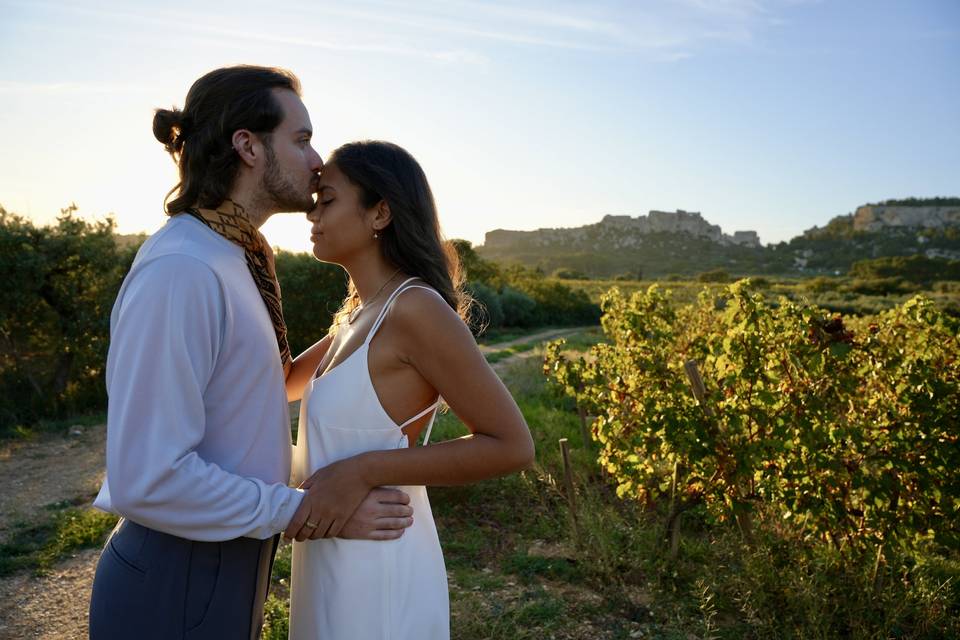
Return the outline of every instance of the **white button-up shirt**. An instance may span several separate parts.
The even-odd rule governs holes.
[[[171,219],[142,246],[120,290],[111,315],[111,338],[106,373],[108,404],[106,478],[93,506],[122,515],[150,528],[193,540],[219,541],[243,536],[264,539],[284,530],[299,505],[303,492],[286,486],[290,476],[291,438],[283,372],[272,322],[246,264],[243,249],[186,214]]]

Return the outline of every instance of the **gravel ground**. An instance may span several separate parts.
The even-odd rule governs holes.
[[[47,505],[70,501],[82,506],[89,505],[102,480],[106,429],[104,425],[66,429],[65,434],[44,436],[33,441],[5,443],[0,450],[0,486],[4,487],[0,503],[0,541],[7,541],[21,522],[28,522],[44,517]],[[28,639],[61,640],[86,638],[89,592],[100,549],[87,549],[56,565],[48,574],[38,577],[31,570],[0,579],[0,639]]]
[[[89,504],[99,488],[103,475],[106,430],[104,425],[85,427],[71,427],[62,435],[46,435],[30,441],[17,441],[0,444],[0,486],[4,487],[0,500],[0,543],[7,541],[18,523],[35,521],[45,510],[45,506],[64,501],[76,501],[77,505]]]
[[[96,564],[100,549],[88,549],[77,553],[74,557],[59,564],[45,576],[37,577],[31,572],[23,572],[0,580],[0,638],[12,640],[42,639],[47,640],[70,640],[87,638],[87,624],[89,596]]]

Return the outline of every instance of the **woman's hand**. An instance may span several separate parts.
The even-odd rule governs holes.
[[[373,487],[364,478],[361,456],[355,456],[321,468],[301,484],[301,488],[307,490],[299,507],[284,533],[285,537],[299,541],[328,537],[336,537],[344,526]]]

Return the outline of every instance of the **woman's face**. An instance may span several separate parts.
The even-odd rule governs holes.
[[[317,205],[306,216],[312,222],[311,235],[314,256],[320,261],[342,264],[359,251],[377,241],[372,238],[374,230],[372,221],[376,213],[376,207],[368,210],[362,206],[359,188],[350,182],[335,164],[325,164],[320,175]]]

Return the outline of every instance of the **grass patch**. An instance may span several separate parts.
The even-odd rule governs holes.
[[[18,523],[11,538],[0,547],[0,576],[5,576],[23,570],[32,570],[39,574],[46,572],[58,562],[69,557],[77,550],[102,546],[118,520],[116,516],[91,508],[61,507],[75,501],[67,501],[48,506],[53,512],[38,523]]]
[[[523,582],[529,584],[535,582],[537,577],[542,577],[560,581],[574,583],[582,580],[583,576],[574,561],[564,558],[558,558],[531,556],[524,553],[517,553],[503,561],[502,568],[505,572],[517,575]]]
[[[292,543],[282,539],[275,557],[271,575],[271,581],[278,586],[282,586],[289,585],[291,574],[292,552]]]
[[[47,435],[66,435],[70,427],[77,425],[85,427],[102,425],[106,423],[106,412],[95,412],[67,418],[40,420],[29,425],[17,424],[0,429],[0,442],[7,440],[32,440]]]
[[[512,341],[530,335],[546,331],[562,329],[564,327],[552,326],[521,328],[487,329],[477,340],[479,344],[486,345],[495,345],[496,343]]]
[[[541,345],[541,341],[533,341],[525,343],[510,346],[504,349],[488,353],[485,356],[488,362],[492,364],[517,354],[529,351]]]
[[[272,593],[269,594],[264,606],[264,624],[261,631],[261,637],[264,640],[288,640],[289,630],[289,608],[288,599],[283,599]]]
[[[505,349],[486,354],[485,357],[488,363],[493,364],[513,355],[515,353],[510,349]]]

